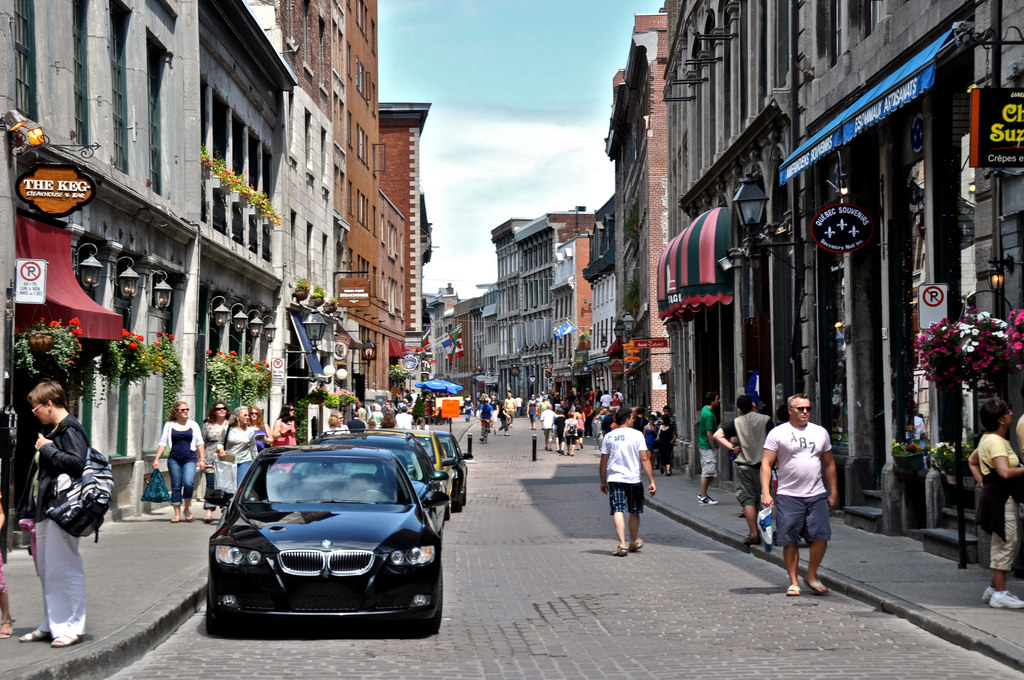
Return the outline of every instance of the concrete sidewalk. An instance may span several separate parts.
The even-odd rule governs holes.
[[[204,606],[208,538],[214,527],[201,522],[170,524],[171,510],[166,506],[152,514],[104,525],[98,544],[83,538],[82,549],[87,574],[88,622],[85,643],[66,650],[53,649],[43,643],[19,644],[15,637],[0,642],[0,653],[4,661],[0,679],[106,678],[138,659]],[[1024,671],[1024,611],[996,610],[981,603],[981,595],[989,580],[990,570],[973,565],[961,571],[954,562],[923,552],[920,542],[906,538],[882,536],[847,527],[839,516],[832,519],[833,536],[819,576],[830,589],[869,603],[965,648],[976,650],[1014,668]],[[720,504],[706,507],[696,503],[699,482],[677,472],[671,477],[657,475],[658,492],[648,506],[692,529],[732,547],[772,561],[779,566],[778,590],[783,591],[788,583],[782,566],[781,548],[766,554],[762,545],[749,548],[741,543],[747,532],[745,521],[737,516],[739,507],[733,494],[712,488],[711,494]],[[41,618],[41,595],[31,556],[24,550],[14,550],[5,566],[17,636],[31,631]],[[531,430],[517,426],[505,442],[515,445],[519,455],[531,455]],[[597,462],[598,452],[590,438],[573,462]],[[465,447],[466,422],[461,419],[453,423],[453,430]],[[1024,584],[1011,578],[1010,588],[1024,596]],[[537,458],[557,456],[544,450],[541,439]],[[486,454],[488,446],[475,443],[473,452]]]

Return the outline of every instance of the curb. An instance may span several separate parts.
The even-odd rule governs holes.
[[[1024,649],[972,627],[921,606],[835,572],[825,567],[819,567],[819,577],[830,589],[871,605],[884,612],[897,616],[946,641],[972,651],[976,651],[1016,670],[1024,671]],[[699,533],[742,552],[784,568],[784,563],[781,553],[768,553],[761,550],[751,550],[737,535],[700,522],[656,498],[647,497],[645,503],[658,512]],[[801,566],[800,573],[805,576],[806,567]]]
[[[175,591],[115,633],[65,653],[59,661],[48,659],[1,674],[0,678],[25,680],[102,680],[128,667],[166,639],[201,608],[205,598],[207,581],[205,569],[183,584]]]

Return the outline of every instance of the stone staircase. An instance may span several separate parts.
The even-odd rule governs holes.
[[[944,507],[941,512],[939,527],[922,529],[920,533],[924,551],[953,560],[959,560],[957,517],[956,509],[952,507]],[[965,539],[967,558],[967,563],[979,563],[979,550],[974,510],[965,509]]]
[[[857,506],[847,506],[843,507],[844,520],[847,525],[873,533],[879,533],[882,521],[882,511],[881,506],[882,494],[881,490],[864,490],[865,505]]]

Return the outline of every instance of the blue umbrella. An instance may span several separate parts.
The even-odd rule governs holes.
[[[462,386],[451,383],[447,381],[435,378],[427,381],[415,383],[415,387],[433,392],[441,393],[454,394],[463,389]]]

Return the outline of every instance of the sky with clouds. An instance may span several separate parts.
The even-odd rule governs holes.
[[[489,232],[509,218],[533,218],[547,212],[570,211],[579,204],[593,211],[609,199],[614,191],[613,165],[603,151],[611,110],[612,78],[627,60],[634,13],[657,13],[663,0],[379,0],[379,97],[382,102],[425,102],[431,104],[422,139],[421,178],[435,249],[424,273],[424,292],[430,295],[450,282],[463,300],[482,294],[476,286],[496,280],[496,256]]]

